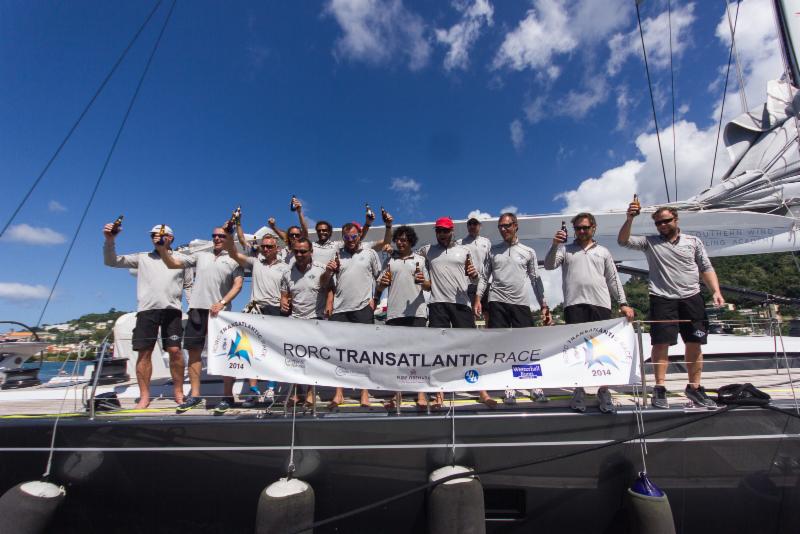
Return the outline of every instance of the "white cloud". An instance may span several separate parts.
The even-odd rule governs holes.
[[[770,0],[745,0],[740,4],[735,37],[736,47],[745,83],[745,95],[750,108],[763,103],[765,99],[766,82],[781,76],[783,69],[778,37],[775,28],[772,6]],[[725,120],[729,120],[743,112],[740,102],[735,65],[732,62],[728,87],[729,91],[725,101]],[[716,35],[727,49],[731,43],[730,29],[725,11],[721,9],[721,17],[716,29]],[[716,122],[719,118],[719,103],[712,112],[712,119]],[[732,4],[730,8],[731,22],[736,16],[736,7]],[[720,69],[720,82],[724,82],[725,66]],[[718,95],[719,88],[713,94]]]
[[[483,212],[479,209],[476,209],[469,212],[467,216],[467,219],[471,218],[475,218],[479,220],[485,220],[489,219],[493,216],[487,212]]]
[[[514,205],[509,205],[502,208],[501,207],[500,213],[510,213],[517,214],[518,212],[518,207]]]
[[[509,67],[518,71],[526,69],[547,69],[555,55],[569,52],[577,46],[578,40],[571,34],[568,24],[568,15],[565,7],[554,0],[537,0],[534,6],[516,28],[507,34],[493,61],[493,68]]]
[[[628,126],[628,112],[631,106],[631,98],[629,97],[627,85],[617,86],[616,106],[617,104],[617,119],[616,130],[622,131]]]
[[[469,64],[469,50],[479,37],[484,25],[492,26],[494,9],[488,0],[474,0],[470,2],[466,0],[457,0],[452,4],[462,15],[461,20],[449,29],[436,29],[435,33],[438,42],[450,47],[444,59],[444,68],[449,71],[453,69],[466,69]]]
[[[48,210],[51,212],[63,212],[67,211],[67,208],[59,202],[55,200],[51,200],[48,204]]]
[[[426,33],[425,25],[421,17],[407,10],[403,5],[402,0],[330,0],[325,11],[334,17],[345,34],[336,41],[334,52],[337,59],[347,59],[366,62],[374,65],[387,63],[399,56],[405,56],[410,70],[418,70],[427,64],[430,54],[430,47]]]
[[[521,151],[524,146],[525,142],[525,135],[521,121],[518,119],[516,119],[510,123],[510,134],[512,143],[514,147],[518,152]]]
[[[648,63],[651,68],[668,68],[670,64],[669,13],[665,11],[653,18],[645,18],[642,22],[642,26],[647,54]],[[607,64],[607,71],[609,75],[616,75],[628,58],[633,57],[643,59],[641,47],[641,39],[638,26],[626,34],[618,33],[609,39],[610,57]],[[672,54],[674,59],[680,57],[687,48],[690,42],[689,26],[695,21],[693,2],[673,10],[671,14],[672,36]]]
[[[596,106],[607,100],[609,91],[604,77],[599,76],[586,78],[584,90],[571,90],[564,95],[558,98],[558,105],[546,106],[547,100],[544,96],[540,95],[523,107],[527,122],[534,124],[545,119],[555,117],[566,117],[578,120],[583,118]]]
[[[19,242],[36,245],[52,245],[64,243],[66,240],[65,236],[47,227],[34,227],[27,224],[11,225],[2,238],[2,241]]]
[[[420,214],[418,205],[422,198],[421,185],[417,180],[409,177],[395,177],[391,179],[390,191],[391,190],[397,193],[396,197],[402,209],[409,215],[416,216]]]
[[[48,297],[49,289],[42,285],[31,285],[16,283],[0,282],[0,299],[15,301],[33,300],[44,299]]]

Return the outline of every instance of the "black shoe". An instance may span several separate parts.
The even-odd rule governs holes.
[[[504,404],[508,405],[512,405],[516,403],[516,393],[514,389],[506,389],[505,392],[504,400]]]
[[[574,389],[573,395],[570,404],[570,408],[574,411],[582,413],[586,412],[585,395],[585,391],[583,387],[579,387]]]
[[[687,398],[693,402],[695,406],[710,409],[717,409],[718,405],[707,395],[703,386],[699,386],[696,390],[689,385],[687,385],[684,393]]]
[[[603,386],[598,389],[596,396],[598,403],[598,407],[601,413],[613,414],[616,413],[616,407],[614,404],[613,399],[608,388]]]
[[[214,410],[215,415],[221,415],[228,411],[233,403],[233,398],[225,397],[217,404]]]
[[[181,414],[186,412],[197,407],[200,407],[203,401],[204,400],[200,397],[187,396],[183,403],[179,405],[176,409],[176,414]]]
[[[653,395],[651,399],[651,405],[656,408],[665,409],[669,408],[669,404],[667,398],[667,392],[665,387],[656,385],[653,389]]]

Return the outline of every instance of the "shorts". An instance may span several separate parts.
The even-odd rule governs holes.
[[[708,321],[705,310],[705,303],[700,293],[684,299],[670,299],[650,294],[650,319],[655,321],[672,320],[687,320],[691,322],[673,323],[651,323],[650,334],[652,344],[666,344],[673,345],[677,344],[677,337],[679,332],[684,343],[707,344]]]
[[[463,304],[447,303],[428,303],[428,309],[429,313],[428,326],[434,328],[476,328],[473,311],[471,307]]]
[[[331,314],[330,321],[355,323],[364,324],[374,324],[374,312],[370,304],[359,310]]]
[[[188,312],[188,318],[185,329],[183,344],[183,349],[202,348],[205,346],[208,327],[208,323],[209,309],[190,309]]]
[[[573,324],[598,321],[607,320],[612,318],[611,309],[584,303],[567,306],[564,309],[564,318],[566,324]]]
[[[262,315],[275,316],[285,316],[285,314],[281,312],[280,306],[267,305],[263,305],[255,304],[255,311]]]
[[[137,351],[145,351],[154,349],[160,327],[162,347],[165,351],[169,347],[180,347],[180,341],[183,333],[181,309],[152,309],[137,312],[135,325],[132,336],[132,350]]]
[[[392,326],[419,327],[423,327],[427,326],[427,318],[423,317],[398,317],[386,321],[385,325]]]
[[[529,307],[525,305],[518,305],[500,302],[491,301],[486,304],[487,318],[487,328],[516,328],[533,327],[534,323],[533,316]]]

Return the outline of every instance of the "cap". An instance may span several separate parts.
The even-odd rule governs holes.
[[[435,223],[435,227],[439,228],[454,229],[454,223],[450,217],[439,217]]]
[[[164,224],[164,231],[165,235],[175,236],[174,235],[173,230],[168,226]],[[162,225],[158,224],[159,225],[155,225],[151,230],[150,233],[159,233],[161,230]]]
[[[479,224],[480,225],[481,223],[477,218],[473,217],[469,219],[468,218],[467,225],[475,224]]]
[[[351,224],[355,227],[359,234],[362,232],[362,228],[360,224],[358,222],[352,221]]]

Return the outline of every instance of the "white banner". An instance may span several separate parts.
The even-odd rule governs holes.
[[[224,312],[209,321],[207,349],[209,373],[240,378],[258,378],[290,383],[382,390],[425,391],[461,391],[616,385],[640,383],[636,338],[632,325],[623,319],[559,326],[517,329],[440,329],[368,325]]]

